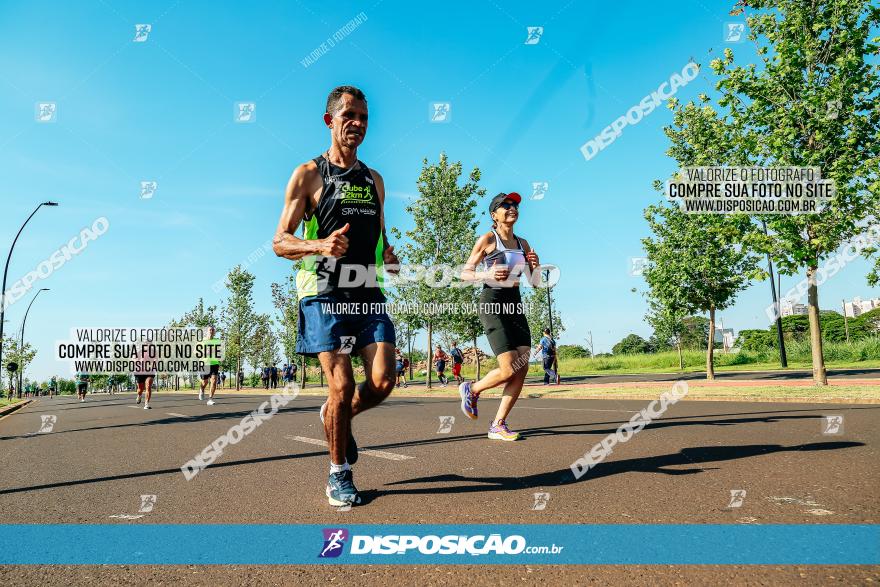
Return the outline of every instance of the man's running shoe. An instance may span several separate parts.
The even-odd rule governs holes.
[[[349,423],[349,433],[346,448],[346,460],[350,466],[357,462],[359,456],[358,451],[358,447],[351,430],[351,423]],[[325,421],[325,416],[327,405],[327,401],[322,405],[319,412],[320,419],[323,425]]]
[[[511,431],[504,420],[500,420],[489,429],[488,436],[489,439],[508,441],[514,441],[520,439],[520,434],[516,432]]]
[[[143,409],[147,410],[152,409],[150,405],[147,403],[145,403]]]
[[[462,412],[469,418],[475,420],[478,418],[478,413],[477,402],[479,396],[471,391],[472,382],[466,381],[459,386],[459,392],[462,399],[461,406]]]
[[[202,391],[200,391],[198,397],[199,401],[203,401],[204,399],[204,392]]]
[[[361,503],[361,498],[353,483],[353,477],[351,469],[336,473],[330,473],[327,485],[325,491],[330,505],[337,506],[355,505]]]
[[[141,395],[138,395],[136,399],[136,404],[138,404],[138,406],[141,402]]]
[[[206,405],[211,406],[215,405],[216,402],[212,399],[209,399],[206,403]]]

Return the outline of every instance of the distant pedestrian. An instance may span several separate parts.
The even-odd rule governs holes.
[[[444,375],[446,363],[449,357],[442,349],[440,345],[437,346],[433,357],[438,378],[442,385],[448,385],[448,378]]]
[[[404,387],[408,387],[405,374],[407,363],[406,358],[402,356],[402,352],[399,348],[395,348],[395,365],[397,378],[396,379],[396,386],[401,386],[401,379]]]
[[[84,402],[87,390],[89,378],[88,374],[80,372],[77,372],[75,377],[76,389],[80,402]]]
[[[552,337],[549,328],[543,329],[543,335],[535,349],[541,351],[542,356],[543,366],[545,372],[543,384],[548,385],[552,381],[557,384],[559,383],[559,378],[557,373],[554,369],[554,364],[556,356],[556,342]]]
[[[463,382],[463,378],[461,376],[461,371],[464,360],[463,352],[457,346],[457,342],[453,340],[449,354],[450,354],[453,362],[453,376],[459,384]]]

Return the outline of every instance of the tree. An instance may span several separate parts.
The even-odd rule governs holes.
[[[702,316],[687,316],[682,321],[682,328],[681,343],[683,348],[688,349],[706,349],[710,340],[710,336],[715,337],[709,333],[714,331],[714,325],[710,324],[710,320]]]
[[[253,275],[238,265],[231,270],[227,276],[226,285],[229,296],[223,305],[222,314],[223,329],[226,336],[225,352],[230,366],[235,366],[236,389],[240,389],[240,384],[237,375],[241,370],[243,354],[247,351],[249,341],[256,326],[257,317],[254,312],[252,294],[254,279]]]
[[[256,325],[251,336],[248,340],[245,354],[255,371],[259,370],[260,366],[272,366],[278,362],[278,358],[277,349],[278,339],[272,326],[272,318],[267,314],[256,315]]]
[[[758,257],[743,244],[753,228],[749,217],[744,215],[686,214],[676,204],[664,203],[648,206],[644,214],[653,235],[641,240],[649,261],[643,275],[655,300],[663,307],[676,308],[678,312],[706,312],[709,316],[709,334],[706,349],[706,365],[707,379],[714,380],[714,342],[715,313],[732,305],[738,293],[746,288],[751,278],[761,278],[765,274],[757,267]],[[674,112],[673,123],[663,130],[672,143],[667,152],[681,167],[739,164],[744,158],[742,150],[733,138],[735,134],[709,105],[689,103],[683,106],[673,99],[669,103]],[[659,182],[655,182],[655,189],[660,189]],[[704,103],[709,97],[700,96]]]
[[[476,237],[475,210],[478,200],[486,192],[478,185],[481,170],[474,168],[464,183],[459,186],[463,168],[461,162],[450,163],[445,153],[441,153],[437,163],[429,164],[426,157],[417,184],[419,195],[406,209],[415,222],[414,227],[405,233],[406,239],[398,252],[401,260],[411,265],[429,268],[436,266],[445,267],[445,276],[441,277],[439,272],[428,271],[426,276],[415,283],[400,284],[397,294],[398,299],[414,308],[443,303],[463,304],[473,300],[474,292],[470,285],[460,283],[453,269],[466,262]],[[425,312],[422,323],[427,330],[429,357],[432,353],[434,328],[453,330],[460,326],[462,313],[454,311],[442,314]],[[431,387],[431,369],[427,370],[426,387]],[[452,282],[459,283],[459,287],[448,287]]]
[[[651,297],[650,292],[648,297],[649,311],[645,318],[654,330],[653,340],[655,349],[659,350],[668,346],[676,348],[678,353],[680,371],[684,369],[684,362],[682,350],[685,327],[686,310],[677,298],[673,297],[665,298],[659,298]]]
[[[199,298],[195,306],[184,314],[178,322],[182,326],[190,326],[196,328],[206,328],[211,325],[217,328],[217,307],[212,305],[206,307],[202,298]]]
[[[653,350],[648,342],[641,337],[635,334],[630,334],[613,346],[612,351],[614,355],[640,354],[649,353]]]
[[[560,345],[557,350],[558,356],[561,359],[566,359],[589,358],[591,355],[588,349],[579,345]]]
[[[206,328],[214,325],[219,337],[221,329],[217,325],[217,307],[213,305],[209,306],[205,306],[203,298],[199,298],[194,307],[190,310],[184,313],[180,319],[170,321],[168,327],[173,328],[184,328],[188,327],[199,328]],[[195,378],[193,373],[188,373],[189,384],[191,387],[195,385]],[[224,358],[224,368],[227,368],[225,356]]]
[[[404,286],[393,289],[389,292],[388,300],[392,309],[390,316],[395,326],[395,332],[398,348],[403,344],[404,351],[409,360],[409,378],[411,381],[415,362],[413,344],[416,334],[425,324],[424,315],[420,312],[416,311],[414,306],[407,305],[415,299],[415,293]]]
[[[280,339],[283,350],[288,363],[292,362],[296,356],[296,345],[299,313],[297,293],[294,273],[290,273],[285,279],[283,284],[277,283],[271,283],[271,289],[273,304],[276,310],[276,320],[280,326]]]
[[[16,374],[25,372],[28,366],[34,358],[36,353],[29,342],[25,342],[22,347],[18,338],[14,337],[4,337],[5,341],[3,344],[5,351],[6,364],[3,367],[4,371],[10,362],[14,362],[18,365]],[[7,377],[11,383],[13,379],[13,373],[7,372]],[[22,390],[17,388],[17,392],[20,396]]]
[[[739,149],[753,166],[788,165],[819,167],[823,178],[834,180],[837,195],[821,213],[792,216],[765,216],[769,235],[754,229],[749,244],[760,252],[769,254],[782,272],[791,276],[805,267],[808,286],[807,296],[814,384],[827,385],[822,345],[817,276],[820,262],[836,251],[842,244],[865,231],[866,224],[876,224],[880,207],[880,107],[880,70],[875,59],[871,64],[867,58],[878,53],[878,38],[871,38],[880,23],[880,8],[868,0],[830,0],[822,2],[802,2],[798,0],[740,0],[734,14],[747,13],[748,35],[755,45],[760,64],[736,65],[731,48],[709,65],[717,76],[718,105],[725,110],[723,119]]]

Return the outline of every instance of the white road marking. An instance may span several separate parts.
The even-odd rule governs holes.
[[[139,515],[121,514],[114,514],[109,516],[109,518],[115,518],[120,519],[131,520],[138,519],[144,517],[144,515],[143,514]]]
[[[360,449],[359,452],[362,455],[366,455],[398,461],[413,459],[413,456],[406,455],[371,449]],[[328,443],[324,440],[310,438],[298,436],[288,436],[283,437],[285,438],[318,446],[328,447]]]
[[[192,418],[192,416],[176,413],[167,413],[167,415],[173,416],[175,417],[188,419]]]
[[[522,409],[543,410],[566,411],[581,411],[604,412],[614,412],[637,413],[637,411],[627,410],[605,409],[579,408],[566,408],[544,407],[517,406],[517,409],[522,410]]]

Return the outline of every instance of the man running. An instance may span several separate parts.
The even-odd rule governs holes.
[[[405,372],[407,365],[407,360],[403,357],[402,352],[399,348],[395,348],[396,387],[399,387],[401,383],[401,378],[403,381],[403,386],[406,387],[408,386],[406,379]]]
[[[210,382],[209,397],[206,405],[211,406],[215,405],[214,398],[217,386],[217,381],[219,373],[220,360],[215,358],[209,358],[205,360],[207,370],[201,374],[200,389],[198,400],[203,401],[205,396],[205,388]],[[216,331],[214,326],[208,326],[208,338],[202,343],[205,345],[220,345],[221,341],[215,338]]]
[[[361,503],[361,497],[354,485],[350,466],[357,460],[357,447],[351,432],[351,418],[379,404],[393,391],[395,335],[393,325],[383,308],[382,273],[384,264],[395,265],[399,262],[385,236],[383,207],[385,194],[382,176],[357,159],[357,149],[364,140],[368,123],[367,101],[362,91],[352,86],[342,86],[330,91],[323,120],[330,132],[330,150],[296,168],[287,186],[284,206],[273,244],[276,255],[292,260],[304,260],[297,276],[299,315],[296,351],[305,356],[317,356],[328,379],[328,398],[320,410],[330,452],[330,473],[325,492],[331,505],[342,506]],[[350,353],[358,353],[364,361],[366,381],[355,386]],[[295,236],[296,229],[305,220],[302,238]]]
[[[457,341],[453,341],[449,353],[453,362],[453,376],[460,385],[463,381],[461,375],[461,371],[464,360],[463,352],[457,346]]]
[[[88,374],[80,372],[77,372],[75,378],[77,394],[81,402],[85,402],[85,397],[87,390],[89,378]]]

